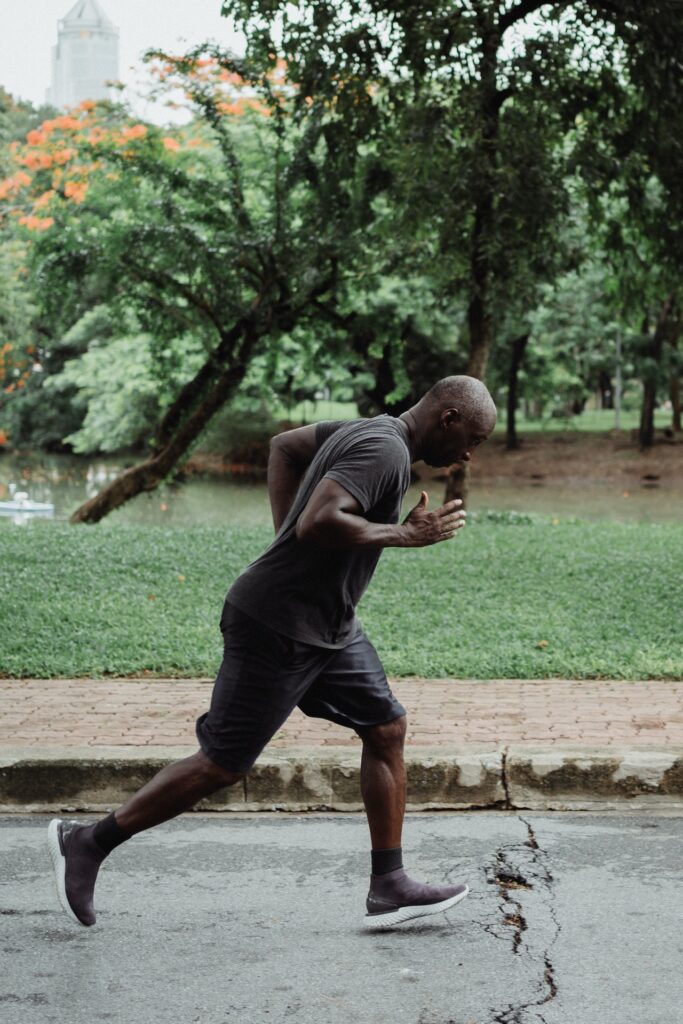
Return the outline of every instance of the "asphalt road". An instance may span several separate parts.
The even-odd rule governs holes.
[[[366,824],[362,815],[256,816],[185,816],[141,835],[114,851],[101,870],[97,891],[98,924],[89,930],[71,923],[59,908],[45,838],[48,817],[0,819],[0,1019],[5,1024],[92,1024],[103,1020],[127,1024],[353,1024],[676,1024],[683,1015],[683,891],[681,849],[683,818],[482,813],[409,816],[404,837],[405,866],[424,881],[466,880],[473,892],[450,912],[379,934],[361,930],[369,868]]]

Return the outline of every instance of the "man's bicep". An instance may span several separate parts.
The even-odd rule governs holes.
[[[298,519],[296,528],[297,536],[301,537],[316,521],[320,521],[340,511],[349,514],[363,514],[363,509],[360,503],[348,490],[335,480],[324,476],[315,487],[306,505]]]
[[[404,456],[391,441],[378,444],[375,439],[370,439],[355,445],[337,457],[324,475],[334,480],[358,502],[360,514],[365,514],[384,497],[395,492],[400,485],[400,469],[399,460]]]

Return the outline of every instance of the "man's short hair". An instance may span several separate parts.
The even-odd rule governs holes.
[[[477,378],[466,375],[454,375],[440,379],[426,392],[421,401],[431,411],[441,412],[445,408],[456,407],[468,422],[476,420],[490,420],[492,429],[497,416],[495,404],[486,386]]]

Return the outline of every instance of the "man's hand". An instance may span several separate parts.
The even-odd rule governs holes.
[[[433,512],[427,512],[428,493],[422,490],[420,500],[409,513],[401,525],[403,536],[402,545],[408,547],[419,547],[434,544],[453,537],[458,530],[464,526],[467,512],[458,508],[463,502],[459,499],[451,500]]]

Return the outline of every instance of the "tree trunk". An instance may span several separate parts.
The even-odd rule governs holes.
[[[492,340],[492,329],[491,314],[487,307],[488,296],[484,293],[474,296],[468,305],[469,351],[467,369],[467,374],[482,380],[484,379]]]
[[[500,109],[502,95],[497,86],[498,49],[501,43],[501,31],[489,13],[481,11],[477,14],[481,39],[479,74],[481,135],[478,145],[478,194],[475,202],[473,226],[470,245],[471,291],[468,308],[469,350],[467,373],[484,381],[492,338],[492,320],[490,304],[491,261],[490,253],[495,233],[495,199]],[[465,506],[468,486],[468,468],[465,464],[455,466],[447,480],[445,501],[460,498]]]
[[[672,407],[672,428],[674,432],[681,432],[682,428],[681,421],[681,398],[680,377],[678,373],[674,373],[670,379],[670,395]]]
[[[478,146],[478,192],[476,198],[470,248],[471,295],[468,310],[469,346],[468,374],[484,380],[492,337],[492,324],[490,304],[491,262],[490,254],[495,232],[495,194],[501,97],[497,85],[498,50],[501,40],[500,32],[487,15],[480,17],[481,44],[479,70],[481,135]]]
[[[604,369],[599,372],[598,384],[600,392],[601,409],[614,409],[614,397],[611,378],[609,373]]]
[[[643,451],[651,447],[654,441],[654,411],[657,390],[656,383],[649,380],[644,383],[639,429],[639,441],[640,449]]]
[[[518,389],[518,375],[529,338],[528,332],[513,340],[508,379],[507,414],[506,450],[514,450],[519,448],[519,442],[516,430],[516,413],[518,401],[517,393]]]
[[[644,376],[639,432],[639,442],[641,450],[645,450],[651,447],[654,441],[654,414],[657,394],[659,369],[661,362],[663,346],[670,327],[670,319],[673,303],[673,295],[669,295],[661,305],[652,337],[648,345],[646,354],[649,364]]]
[[[175,431],[168,432],[165,443],[161,449],[144,461],[123,471],[119,476],[75,511],[69,519],[74,523],[84,522],[91,523],[98,522],[110,512],[141,492],[153,490],[163,481],[192,443],[200,434],[216,411],[221,408],[245,376],[253,349],[259,334],[244,321],[240,321],[244,338],[231,366],[220,374],[213,385]],[[197,376],[203,374],[204,366]]]
[[[199,369],[194,378],[185,384],[176,398],[163,415],[155,433],[153,445],[157,449],[163,448],[168,442],[184,417],[210,386],[217,373],[222,371],[226,363],[234,357],[233,348],[240,336],[246,330],[247,322],[245,318],[240,318],[231,330],[225,334],[205,364]]]
[[[362,355],[366,368],[373,373],[374,379],[373,385],[358,402],[360,412],[364,415],[374,415],[386,413],[397,415],[396,407],[387,403],[386,398],[396,386],[391,365],[389,350],[389,343],[385,344],[380,358],[370,356],[369,349],[375,340],[375,331],[367,328],[354,339],[353,348],[355,352]],[[404,411],[403,403],[399,412]]]
[[[450,470],[447,480],[444,503],[456,499],[460,499],[463,504],[462,508],[466,507],[469,485],[469,469],[467,463],[456,463]]]
[[[677,433],[682,431],[681,418],[681,398],[680,375],[678,366],[674,363],[674,369],[670,377],[670,397],[672,408],[672,430]],[[677,313],[669,341],[674,350],[678,349],[681,326],[680,308],[678,308]]]

